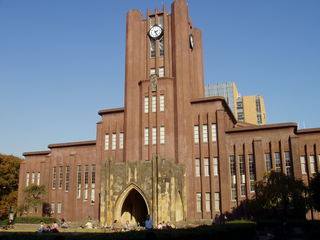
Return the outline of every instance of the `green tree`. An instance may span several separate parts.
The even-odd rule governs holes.
[[[46,194],[46,189],[45,185],[41,185],[31,184],[29,186],[24,189],[24,194],[25,194],[23,203],[20,205],[18,210],[22,213],[26,212],[28,214],[30,208],[33,208],[41,206],[44,203],[43,198]]]
[[[309,196],[311,205],[315,210],[320,211],[320,173],[317,173],[317,175],[311,179],[309,186]]]

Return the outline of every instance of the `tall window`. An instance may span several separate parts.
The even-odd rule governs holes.
[[[164,25],[163,24],[163,14],[159,14],[158,17],[158,24],[162,29]]]
[[[246,176],[245,178],[246,173],[245,164],[244,155],[239,155],[239,164],[240,174],[240,178],[241,182],[240,180],[241,185],[240,188],[240,192],[241,196],[245,196],[246,194]]]
[[[37,175],[37,184],[39,187],[40,183],[40,172],[38,172]]]
[[[164,144],[165,142],[165,127],[164,126],[160,126],[160,144]]]
[[[254,156],[253,154],[249,154],[249,166],[250,182],[250,190],[251,192],[255,191],[255,186],[256,172]]]
[[[164,56],[164,38],[162,37],[159,41],[159,52],[160,56]]]
[[[31,181],[33,185],[35,182],[35,174],[36,173],[32,172],[32,180]]]
[[[214,194],[215,206],[215,211],[220,212],[220,193],[219,192],[215,192]]]
[[[265,153],[265,160],[266,170],[269,171],[272,169],[272,165],[271,154],[269,153]]]
[[[151,28],[154,24],[155,26],[155,16],[150,16],[149,21],[149,28]]]
[[[26,178],[26,186],[29,186],[29,183],[30,175],[27,171]]]
[[[230,163],[230,167],[231,183],[231,198],[232,200],[236,200],[237,199],[237,195],[236,180],[236,166],[235,157],[236,156],[233,155],[229,156]]]
[[[96,167],[97,166],[93,165],[91,167],[91,203],[94,203],[95,201],[95,190],[96,174]]]
[[[85,187],[84,192],[84,200],[87,200],[88,198],[88,190],[89,176],[88,177],[89,173],[89,166],[87,165],[85,165],[84,174]]]
[[[198,177],[200,176],[200,160],[201,159],[197,158],[195,160],[195,176]]]
[[[116,148],[116,133],[113,133],[112,136],[112,150],[115,150]]]
[[[311,174],[316,173],[315,162],[315,155],[311,155],[309,156],[310,168],[310,172]]]
[[[284,152],[285,157],[286,171],[286,172],[288,176],[292,176],[292,166],[291,157],[291,153],[289,152]]]
[[[164,77],[164,67],[159,67],[159,77]]]
[[[80,198],[81,196],[81,167],[79,164],[77,167],[77,198]]]
[[[156,106],[157,98],[156,96],[152,96],[152,112],[156,112],[156,108],[157,104]]]
[[[124,134],[122,131],[119,135],[119,149],[123,149],[124,143]]]
[[[58,202],[57,205],[57,213],[60,214],[61,212],[62,206],[61,202]]]
[[[219,169],[218,163],[218,159],[219,158],[215,157],[213,159],[213,168],[214,176],[218,176],[219,174],[219,172],[218,167]]]
[[[155,68],[151,68],[150,71],[150,76],[156,74],[156,69]]]
[[[300,156],[300,160],[301,172],[302,174],[306,174],[307,173],[306,164],[306,157],[304,156]]]
[[[150,97],[146,96],[144,98],[144,113],[148,113],[149,111],[149,98]]]
[[[196,193],[196,210],[197,212],[201,212],[202,211],[201,202],[201,193],[197,192],[199,193]]]
[[[207,124],[203,124],[202,126],[203,134],[203,142],[208,142],[208,125]]]
[[[205,199],[206,211],[209,212],[211,211],[211,194],[209,193],[205,193]]]
[[[56,167],[53,167],[52,172],[52,187],[53,189],[56,188],[56,173],[57,175],[56,171]]]
[[[144,145],[148,145],[149,141],[149,129],[148,128],[144,128]]]
[[[209,158],[204,158],[204,172],[205,176],[209,176],[210,174],[210,167]]]
[[[199,127],[200,126],[196,125],[194,127],[194,143],[199,143]]]
[[[216,124],[212,124],[211,126],[212,140],[214,142],[218,141],[217,140],[217,137]]]
[[[164,96],[162,93],[159,98],[159,106],[160,110],[159,108],[160,112],[164,111],[165,105]]]
[[[53,214],[55,211],[55,203],[53,202],[51,202],[51,213]]]
[[[109,150],[109,134],[105,134],[105,150]]]
[[[63,174],[63,168],[61,165],[59,168],[59,175],[58,188],[61,189],[62,188]]]
[[[158,128],[154,127],[152,129],[152,144],[156,144],[157,142],[157,129]]]
[[[69,191],[70,179],[70,166],[66,166],[65,171],[65,191]]]
[[[150,39],[150,55],[151,57],[155,57],[156,55],[156,51],[155,40],[151,38]]]
[[[281,156],[280,152],[275,152],[274,155],[275,157],[276,169],[279,169],[277,170],[281,169],[282,164],[281,161]]]

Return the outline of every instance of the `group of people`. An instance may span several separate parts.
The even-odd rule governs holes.
[[[216,214],[214,220],[213,218],[212,224],[216,224],[214,225],[221,224],[225,224],[228,220],[227,216],[226,215],[222,213],[223,214],[217,215],[219,214]]]
[[[50,232],[55,233],[59,232],[59,227],[56,221],[55,220],[51,226],[41,221],[39,230],[37,231],[41,233],[46,233]]]

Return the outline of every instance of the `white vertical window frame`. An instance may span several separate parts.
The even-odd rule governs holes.
[[[123,149],[124,143],[124,133],[122,132],[120,132],[119,137],[119,149]]]
[[[109,138],[110,138],[109,134],[105,134],[105,150],[109,150]]]
[[[203,132],[202,130],[203,136],[203,142],[206,142],[204,143],[208,142],[208,125],[207,124],[203,124],[202,127]]]
[[[157,129],[158,128],[154,127],[152,129],[152,143],[153,145],[157,144]]]
[[[28,187],[29,186],[30,176],[29,172],[27,172],[26,177],[26,187]]]
[[[215,206],[215,210],[216,212],[220,212],[220,193],[219,192],[215,192],[214,194]]]
[[[81,180],[82,182],[81,177],[81,167],[79,164],[77,167],[77,198],[79,199],[81,196]]]
[[[59,173],[58,188],[61,189],[62,188],[63,174],[63,168],[61,165],[59,168]]]
[[[300,160],[301,172],[302,174],[306,174],[307,173],[306,164],[306,157],[304,156],[300,156]]]
[[[194,143],[199,143],[199,125],[194,125]]]
[[[56,187],[56,175],[57,175],[56,171],[57,171],[56,167],[53,167],[52,172],[53,170],[52,177],[52,188],[55,189]]]
[[[88,198],[88,191],[89,175],[89,166],[87,165],[85,165],[84,172],[84,181],[85,185],[83,186],[85,186],[84,193],[84,200],[87,200]]]
[[[200,168],[200,159],[199,158],[195,158],[195,175],[196,177],[200,177],[201,173]]]
[[[62,205],[61,202],[58,202],[57,205],[57,213],[60,214],[62,209]]]
[[[272,166],[271,153],[266,153],[264,154],[265,156],[265,163],[266,169],[267,171],[271,171],[272,170]]]
[[[156,104],[157,100],[157,96],[152,96],[152,112],[156,112],[157,102]]]
[[[39,187],[40,183],[40,172],[38,172],[37,175],[37,184]]]
[[[91,203],[92,205],[95,201],[95,190],[96,174],[96,167],[97,166],[93,165],[91,167],[91,193],[90,195]]]
[[[35,173],[33,171],[32,174],[31,183],[34,184],[35,182]]]
[[[217,140],[217,133],[216,124],[215,123],[211,125],[212,140],[212,142],[216,142]]]
[[[164,144],[165,142],[165,127],[164,126],[160,126],[160,144]]]
[[[113,133],[112,136],[112,150],[116,150],[116,133]]]
[[[69,191],[70,177],[70,166],[66,166],[65,171],[65,191],[67,192]]]
[[[310,155],[309,158],[310,169],[310,173],[312,174],[316,173],[315,162],[315,155]]]
[[[213,168],[214,176],[218,176],[219,174],[219,170],[218,159],[219,158],[215,157],[213,159]]]
[[[206,194],[205,192],[205,200],[206,210],[207,212],[211,212],[211,195],[208,191]]]
[[[148,145],[149,143],[149,128],[144,128],[144,145]]]
[[[151,68],[150,71],[150,76],[156,74],[156,69],[155,68]]]
[[[159,67],[159,77],[164,77],[164,67]]]
[[[201,212],[202,211],[201,200],[201,193],[197,192],[199,193],[196,193],[196,210],[197,212]]]
[[[54,214],[55,212],[55,203],[53,202],[51,202],[51,213]]]
[[[144,113],[148,113],[149,111],[149,98],[150,97],[146,96],[144,98]]]
[[[210,176],[210,167],[209,158],[204,158],[204,175],[206,176]]]
[[[159,97],[159,108],[160,112],[163,112],[165,108],[165,99],[164,94],[161,94]]]

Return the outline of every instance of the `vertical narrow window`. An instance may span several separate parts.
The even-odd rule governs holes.
[[[162,29],[164,25],[163,24],[163,14],[159,14],[158,17],[158,24]]]
[[[61,165],[59,168],[59,175],[58,188],[61,189],[62,188],[63,174],[63,168]]]
[[[35,182],[35,174],[36,173],[32,172],[32,176],[31,183],[34,184]]]
[[[148,113],[149,111],[149,98],[150,97],[146,96],[144,98],[144,113]]]
[[[236,163],[234,154],[229,156],[230,165],[230,169],[231,183],[231,200],[236,200],[237,198],[237,191],[236,184],[237,186],[236,177]]]
[[[241,196],[246,196],[246,175],[245,177],[246,173],[245,164],[244,155],[239,155],[239,161],[240,177],[240,192]]]
[[[53,202],[51,202],[51,213],[54,214],[55,210],[55,203]]]
[[[159,54],[160,56],[164,56],[164,37],[162,37],[159,41]]]
[[[150,38],[150,55],[151,57],[155,57],[156,56],[155,41],[154,39]]]
[[[90,196],[91,200],[91,203],[94,203],[95,201],[95,190],[96,174],[96,167],[97,166],[93,165],[91,167],[91,198]]]
[[[204,172],[205,176],[209,176],[210,174],[210,167],[209,158],[204,158]]]
[[[165,127],[164,126],[160,126],[160,144],[164,144],[165,142]]]
[[[119,137],[119,149],[123,149],[124,143],[124,133],[122,132],[120,132]]]
[[[77,198],[80,198],[81,196],[81,167],[79,164],[77,167]]]
[[[163,112],[165,108],[165,103],[164,96],[162,93],[159,98],[159,106],[160,110],[159,108],[160,112]]]
[[[195,160],[195,176],[198,177],[199,177],[201,173],[200,170],[200,160],[201,159],[197,158]]]
[[[219,192],[215,192],[214,194],[215,206],[215,210],[216,212],[220,212],[220,193]]]
[[[39,187],[40,183],[40,172],[38,172],[37,175],[37,184]]]
[[[272,165],[271,154],[269,153],[265,153],[265,161],[266,169],[267,171],[271,171],[272,167]]]
[[[206,211],[209,212],[211,211],[211,194],[209,193],[205,193],[205,199]]]
[[[53,189],[56,188],[56,167],[53,167],[52,172],[52,187]]]
[[[216,124],[212,124],[211,127],[212,138],[212,142],[216,142],[217,141],[217,137]]]
[[[219,158],[215,157],[213,159],[213,168],[214,176],[218,176],[219,174],[219,172],[218,167],[219,169],[218,163],[218,159]]]
[[[88,198],[88,191],[89,175],[89,166],[87,165],[85,165],[84,172],[84,182],[85,186],[84,193],[84,200],[87,200]]]
[[[29,186],[29,183],[30,175],[27,171],[26,178],[26,186]]]
[[[282,164],[281,161],[281,156],[280,152],[275,152],[274,154],[275,158],[276,168],[277,170],[281,169]]]
[[[109,150],[109,134],[105,134],[105,150]]]
[[[158,128],[154,127],[152,129],[152,144],[156,144],[157,142],[157,129]]]
[[[309,156],[310,168],[310,173],[312,174],[316,173],[315,162],[315,155],[311,155]]]
[[[62,205],[61,202],[58,202],[57,205],[57,213],[60,214],[61,212]]]
[[[307,173],[306,164],[306,160],[305,156],[300,156],[300,160],[301,172],[302,174],[306,174]]]
[[[70,179],[70,166],[66,166],[65,171],[65,191],[69,191]]]
[[[201,212],[202,210],[201,204],[202,206],[201,201],[201,193],[196,193],[196,210],[197,212]]]
[[[151,68],[150,71],[150,76],[156,74],[156,69],[155,68]]]
[[[150,16],[149,21],[149,26],[150,28],[155,25],[155,16]]]
[[[159,70],[159,77],[164,77],[164,67],[160,67]]]
[[[203,134],[203,142],[208,142],[208,128],[207,124],[203,124],[202,126]]]
[[[157,104],[156,105],[157,99],[157,97],[156,96],[152,96],[152,112],[156,112],[156,108]]]
[[[116,133],[113,133],[112,136],[112,150],[115,150],[116,148]]]
[[[291,157],[291,153],[289,152],[284,152],[285,158],[286,169],[286,173],[288,176],[292,176],[292,166]]]
[[[255,163],[254,156],[253,154],[249,154],[249,166],[250,182],[250,191],[253,192],[255,191],[255,187],[256,173]]]
[[[194,127],[194,143],[199,143],[199,127],[200,126],[196,125]]]
[[[144,128],[144,145],[148,145],[149,141],[149,129],[148,128]]]

